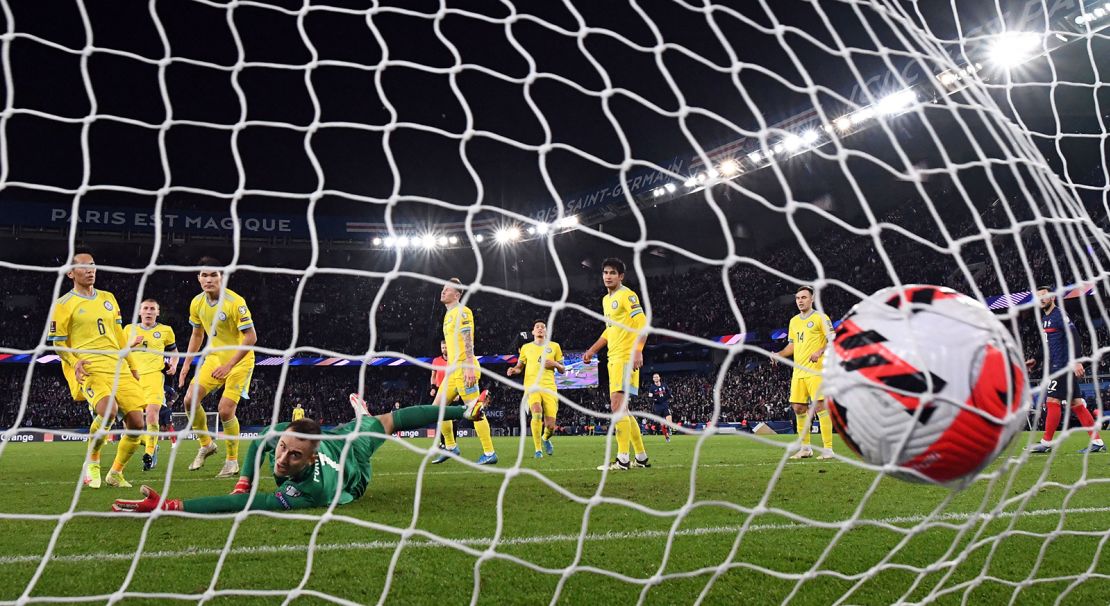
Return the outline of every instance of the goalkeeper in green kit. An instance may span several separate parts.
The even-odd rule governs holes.
[[[354,501],[363,495],[371,479],[370,459],[391,433],[434,425],[439,419],[440,407],[432,405],[410,407],[371,417],[365,404],[357,394],[350,394],[350,402],[356,413],[355,420],[330,431],[323,431],[315,421],[306,418],[290,423],[280,423],[263,430],[262,437],[252,443],[242,474],[231,494],[189,499],[165,499],[147,486],[141,486],[142,500],[115,500],[112,511],[144,513],[158,509],[202,513],[212,513],[251,510],[287,510],[329,506],[339,490],[338,505]],[[252,499],[250,493],[257,466],[264,465],[268,454],[272,459],[272,469],[277,488],[273,493],[259,491]],[[483,400],[477,400],[469,406],[445,406],[443,420],[476,420],[482,418]],[[376,434],[360,435],[351,440],[346,437],[355,432]],[[341,469],[340,462],[344,448],[348,449]],[[343,436],[324,440],[323,436]]]

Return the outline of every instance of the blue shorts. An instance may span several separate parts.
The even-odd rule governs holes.
[[[160,426],[167,426],[172,424],[172,409],[168,406],[162,406],[159,410],[159,422],[158,420]]]
[[[664,404],[660,405],[658,404],[653,407],[653,414],[657,416],[664,418],[672,414],[670,410],[669,405]]]

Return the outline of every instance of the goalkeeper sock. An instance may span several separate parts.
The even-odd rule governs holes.
[[[192,423],[192,428],[196,434],[201,447],[207,447],[212,441],[211,436],[207,434],[208,431],[207,416],[203,408],[197,406],[195,410],[195,416]]]
[[[807,420],[808,414],[796,414],[796,425],[798,433],[801,437],[802,444],[808,447],[811,443],[811,437]]]
[[[107,435],[95,436],[100,431],[109,431],[113,423],[109,422],[105,423],[105,420],[99,415],[95,415],[90,425],[89,434],[89,446],[87,456],[89,460],[95,463],[99,463],[100,459],[100,452],[106,440]]]
[[[176,432],[174,427],[171,423],[169,426],[168,424],[168,431],[171,435],[170,436],[171,444],[176,444],[176,438],[175,434]]]
[[[550,440],[554,432],[554,427],[545,427],[543,431],[542,439],[546,441],[546,440]]]
[[[484,454],[491,455],[495,453],[494,447],[491,435],[491,431],[489,423],[487,419],[483,417],[482,419],[473,422],[474,427],[480,441]]]
[[[631,430],[628,424],[630,418],[626,416],[616,422],[617,452],[617,457],[623,462],[627,463],[631,438],[630,435]]]
[[[440,425],[440,429],[444,444],[444,448],[448,450],[454,449],[456,446],[456,441],[453,426],[453,421],[445,420]],[[397,413],[402,411],[394,412],[394,422],[396,427],[397,419]]]
[[[1087,408],[1085,400],[1078,404],[1071,405],[1071,410],[1079,420],[1082,427],[1087,428],[1092,441],[1100,442],[1101,440],[1093,417]]]
[[[226,441],[226,460],[231,461],[238,461],[239,441],[240,426],[236,415],[223,422],[223,433],[227,436]]]
[[[112,467],[112,471],[120,472],[124,469],[131,458],[140,445],[141,441],[140,436],[130,435],[129,434],[122,437],[117,448],[117,452]]]
[[[540,452],[542,449],[541,439],[543,431],[543,422],[541,416],[533,413],[531,417],[531,423],[530,423],[534,448],[536,452]]]
[[[1059,424],[1061,416],[1061,404],[1057,401],[1046,401],[1045,407],[1046,413],[1046,419],[1044,429],[1043,442],[1050,442],[1053,438]]]
[[[823,445],[824,448],[831,451],[833,447],[833,437],[832,422],[829,414],[827,410],[823,410],[817,413]]]
[[[158,438],[157,433],[160,427],[156,424],[151,424],[147,423],[146,429],[148,433],[142,437],[145,449],[145,454],[152,455],[154,454],[157,444]]]
[[[433,405],[418,405],[399,409],[392,412],[393,425],[395,431],[411,430],[423,428],[433,424],[438,420],[440,407]],[[462,406],[447,406],[443,408],[445,421],[441,425],[445,441],[449,441],[448,449],[454,447],[454,438],[449,428],[453,425],[452,420],[461,420],[466,408]]]
[[[629,415],[627,418],[629,425],[629,433],[632,449],[636,453],[638,460],[642,460],[639,455],[645,454],[646,450],[643,443],[642,432],[637,419]]]

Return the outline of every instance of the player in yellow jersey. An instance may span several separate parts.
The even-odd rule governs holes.
[[[446,342],[448,365],[447,373],[435,397],[436,405],[446,406],[457,398],[462,400],[468,407],[483,396],[478,387],[481,372],[475,353],[475,324],[472,311],[461,303],[462,285],[456,277],[444,284],[439,299],[447,308],[442,327],[444,341]],[[478,465],[496,464],[498,460],[493,444],[488,420],[484,416],[472,422],[484,452],[477,461]],[[444,421],[441,425],[447,451],[457,455],[460,451],[449,434],[451,430]],[[432,462],[437,463],[446,460],[446,455],[442,455]]]
[[[205,396],[218,388],[224,387],[218,406],[218,414],[226,440],[226,455],[224,464],[216,477],[238,477],[239,423],[235,412],[241,398],[247,398],[255,359],[253,347],[257,342],[257,334],[246,300],[234,291],[223,287],[219,261],[211,257],[204,257],[198,262],[202,267],[198,274],[198,280],[203,291],[192,300],[190,307],[190,321],[192,332],[179,378],[179,386],[184,387],[192,359],[190,355],[200,350],[205,334],[208,334],[208,351],[185,396],[185,410],[193,415],[192,427],[198,434],[200,449],[188,469],[197,470],[204,466],[205,459],[216,452],[216,445],[209,434],[206,414],[201,404]]]
[[[297,421],[302,419],[305,417],[305,413],[304,409],[301,404],[297,404],[294,408],[292,412],[292,421]]]
[[[126,429],[141,431],[143,426],[144,397],[138,381],[138,363],[133,354],[121,358],[128,345],[123,329],[119,304],[110,292],[94,288],[96,277],[95,261],[90,253],[77,253],[72,260],[73,268],[66,274],[73,282],[73,289],[54,302],[47,340],[54,346],[78,351],[58,351],[64,367],[71,369],[73,381],[83,394],[93,416],[89,431],[89,446],[86,457],[84,483],[91,488],[99,488],[101,484],[100,461],[101,450],[118,411],[122,415]],[[114,462],[103,482],[116,487],[131,487],[121,474],[140,443],[140,436],[128,434],[121,437]]]
[[[557,388],[554,376],[556,370],[565,374],[566,370],[563,364],[563,354],[559,344],[548,340],[546,320],[538,319],[533,322],[532,334],[535,340],[520,347],[517,364],[507,370],[507,375],[512,376],[524,370],[525,395],[531,412],[531,428],[535,450],[534,458],[542,458],[545,451],[548,456],[553,455],[553,448],[550,439],[554,432],[558,405]]]
[[[774,355],[784,358],[792,358],[795,363],[791,383],[790,402],[796,416],[797,431],[801,437],[801,448],[789,458],[798,459],[813,457],[810,432],[811,419],[810,412],[811,402],[819,423],[824,449],[817,459],[831,459],[833,446],[832,435],[832,425],[821,388],[824,354],[828,345],[832,340],[833,324],[827,315],[814,309],[813,287],[803,286],[796,291],[795,298],[799,313],[790,320],[788,332],[789,341],[787,347]],[[772,357],[773,364],[778,362]]]
[[[627,470],[631,467],[650,467],[639,424],[628,412],[630,397],[638,394],[639,382],[639,371],[643,364],[642,350],[646,342],[646,334],[640,333],[646,327],[646,318],[637,294],[623,284],[625,265],[620,259],[608,258],[602,262],[602,280],[608,292],[602,302],[607,327],[600,338],[583,354],[583,362],[588,363],[603,347],[607,347],[610,400],[617,441],[617,457],[611,464],[600,465],[597,469]],[[629,453],[630,442],[636,458],[630,460]]]
[[[126,326],[125,331],[131,347],[140,349],[132,354],[139,362],[139,379],[145,398],[146,405],[145,416],[147,434],[142,437],[144,445],[143,470],[150,471],[156,467],[160,411],[165,404],[165,375],[175,375],[178,364],[177,357],[171,357],[167,368],[164,353],[176,351],[176,339],[172,328],[157,321],[160,314],[160,304],[155,299],[149,298],[141,302],[139,311],[140,323]]]

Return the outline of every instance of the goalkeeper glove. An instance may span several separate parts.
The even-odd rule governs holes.
[[[231,492],[232,495],[239,494],[245,494],[250,492],[251,488],[251,480],[245,476],[241,476],[237,482],[234,488]]]
[[[175,511],[183,510],[183,504],[181,499],[167,499],[163,501],[160,495],[148,486],[142,484],[140,491],[145,498],[141,500],[134,500],[116,499],[112,506],[112,511],[121,512],[144,513],[148,513],[160,508],[164,510]]]

